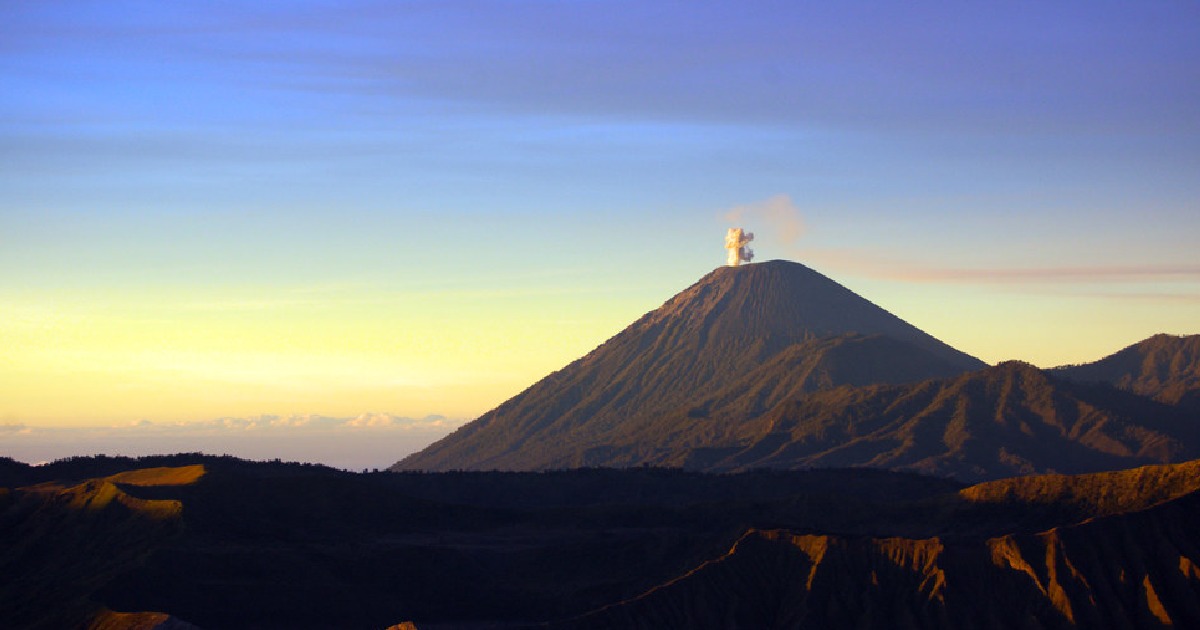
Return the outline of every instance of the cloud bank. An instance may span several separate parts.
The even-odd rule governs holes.
[[[35,464],[71,456],[100,454],[132,456],[184,452],[227,454],[254,460],[276,459],[317,463],[350,470],[382,468],[450,433],[469,420],[433,415],[417,419],[382,413],[366,413],[352,417],[335,417],[316,415],[229,417],[195,421],[163,422],[142,421],[105,427],[44,427],[15,423],[0,424],[0,455]]]

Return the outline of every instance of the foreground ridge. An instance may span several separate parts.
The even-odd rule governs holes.
[[[115,630],[161,623],[206,628],[388,627],[410,619],[410,627],[691,628],[910,627],[959,628],[1190,627],[1200,621],[1200,531],[1200,461],[1084,475],[1036,475],[966,486],[946,479],[871,469],[764,470],[724,475],[655,468],[566,470],[553,472],[351,473],[325,468],[194,455],[144,459],[145,468],[116,469],[124,459],[77,459],[34,468],[13,463],[14,472],[38,478],[32,485],[0,489],[0,571],[23,578],[0,583],[0,616],[13,628],[98,627]],[[80,470],[94,470],[103,476],[78,479]]]

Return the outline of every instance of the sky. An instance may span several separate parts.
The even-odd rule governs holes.
[[[0,422],[9,434],[66,427],[203,426],[220,417],[240,428],[264,418],[340,418],[340,427],[369,412],[399,418],[471,419],[590,350],[724,262],[724,231],[735,224],[755,233],[757,258],[801,261],[948,343],[988,362],[1019,358],[1041,366],[1092,361],[1155,333],[1200,334],[1200,6],[1192,2],[653,2],[596,1],[48,2],[0,1]]]

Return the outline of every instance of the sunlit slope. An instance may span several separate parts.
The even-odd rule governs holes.
[[[206,472],[203,464],[195,464],[185,466],[148,468],[122,472],[109,476],[108,480],[114,483],[136,486],[170,486],[187,485],[198,482]]]
[[[712,470],[732,470],[759,467],[814,467],[867,466],[910,470],[974,481],[1043,472],[1077,473],[1119,469],[1144,464],[1177,462],[1200,456],[1200,425],[1184,411],[1124,391],[1060,380],[1026,363],[1010,362],[959,376],[903,385],[841,388],[794,397],[756,415],[740,402],[712,405],[702,414],[679,414],[671,424],[677,445],[697,444],[696,448],[670,448],[656,463]]]
[[[1056,368],[1053,373],[1075,380],[1107,382],[1117,387],[1172,404],[1184,404],[1200,410],[1200,335],[1182,336],[1158,334],[1092,363]]]
[[[755,392],[766,402],[791,393],[869,382],[909,382],[981,368],[983,364],[937,340],[813,270],[794,262],[772,262],[715,270],[584,357],[545,378],[482,417],[395,466],[396,470],[493,469],[538,469],[592,465],[632,465],[644,461],[609,448],[635,434],[654,433],[661,420],[739,382],[758,369],[762,378],[774,381]],[[849,360],[855,353],[870,356],[870,361]],[[773,374],[760,372],[773,365]]]
[[[1200,459],[1179,464],[1146,466],[1127,470],[1075,475],[1050,474],[1027,477],[1016,477],[980,483],[961,490],[958,495],[973,503],[1010,504],[1053,506],[1057,509],[1074,508],[1091,515],[1107,515],[1144,509],[1155,504],[1171,500],[1200,490]]]
[[[0,536],[6,543],[0,547],[0,573],[18,581],[15,588],[0,589],[0,618],[11,628],[47,628],[85,627],[91,619],[105,629],[131,628],[166,615],[116,614],[108,611],[93,597],[95,592],[123,573],[135,568],[146,555],[178,534],[182,523],[182,504],[179,500],[135,497],[126,492],[124,486],[172,486],[196,483],[205,473],[203,466],[196,465],[178,469],[160,468],[134,471],[86,480],[72,485],[52,481],[17,489],[0,489]]]

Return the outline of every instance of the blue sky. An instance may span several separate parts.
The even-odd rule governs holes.
[[[787,258],[809,264],[936,336],[989,362],[1018,357],[1042,365],[1092,360],[1155,332],[1200,333],[1200,6],[1188,2],[824,3],[788,2],[442,2],[5,2],[0,6],[0,340],[12,350],[0,367],[0,417],[13,422],[80,423],[265,414],[475,415],[588,350],[724,261],[721,240],[731,212],[757,237],[758,258]]]

